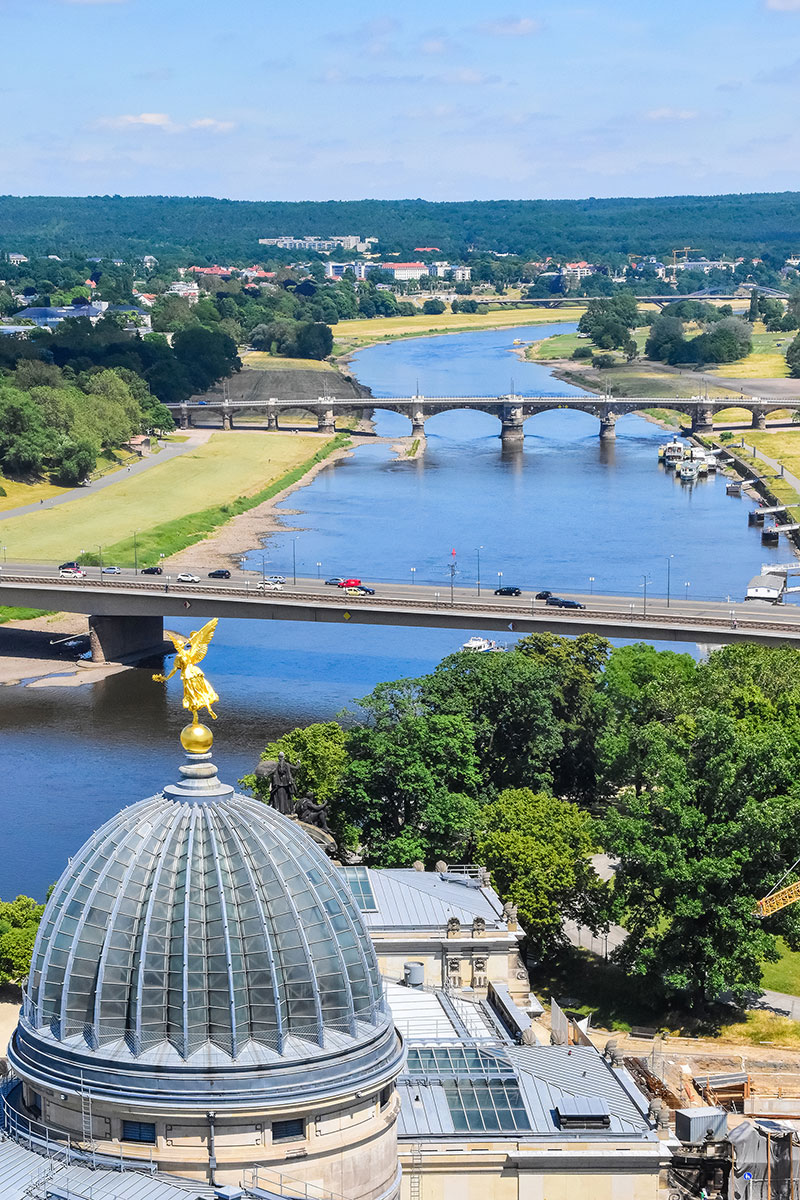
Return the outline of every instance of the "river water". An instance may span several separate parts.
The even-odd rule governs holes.
[[[320,474],[281,505],[294,532],[275,535],[249,558],[260,570],[262,553],[271,572],[291,573],[294,538],[298,574],[356,573],[364,579],[412,581],[446,582],[455,548],[459,583],[475,583],[480,550],[481,577],[487,588],[499,579],[525,588],[637,592],[646,574],[649,594],[665,594],[667,556],[671,555],[671,592],[706,598],[740,595],[762,562],[779,560],[787,552],[762,549],[758,530],[747,527],[748,502],[726,497],[723,477],[685,487],[657,466],[656,448],[665,431],[635,415],[618,419],[616,442],[600,444],[597,420],[587,414],[556,409],[528,420],[524,448],[503,452],[496,418],[463,409],[428,419],[426,453],[414,461],[399,461],[387,443],[368,444]],[[40,898],[87,835],[117,811],[174,779],[182,756],[176,736],[183,722],[177,681],[160,688],[142,668],[81,688],[0,688],[2,744],[0,897],[23,892]],[[204,665],[221,697],[214,755],[222,776],[231,782],[252,768],[266,739],[296,724],[332,717],[381,680],[423,673],[459,645],[466,635],[450,631],[222,621]],[[376,397],[413,394],[441,395],[580,394],[579,389],[554,382],[547,367],[521,361],[510,351],[515,338],[530,340],[575,327],[548,325],[393,342],[363,350],[351,366]],[[376,432],[391,437],[409,433],[408,419],[379,409]],[[189,621],[171,623],[188,631]]]

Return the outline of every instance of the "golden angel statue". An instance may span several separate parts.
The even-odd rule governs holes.
[[[197,664],[205,657],[219,619],[213,618],[198,631],[191,633],[187,641],[169,634],[176,648],[176,658],[172,669],[168,675],[154,674],[153,679],[159,682],[166,682],[179,670],[183,686],[183,707],[192,712],[193,724],[198,724],[198,710],[205,707],[212,719],[217,719],[211,707],[219,698],[217,694]]]

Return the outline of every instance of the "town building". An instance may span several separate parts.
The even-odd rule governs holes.
[[[445,278],[451,274],[455,282],[463,282],[471,280],[471,272],[472,268],[468,266],[455,265],[445,262],[434,262],[428,268],[428,273],[439,278]]]
[[[331,235],[324,237],[309,234],[301,237],[286,235],[275,238],[262,238],[258,240],[260,245],[272,246],[279,249],[304,250],[320,253],[326,253],[338,249],[347,251],[366,252],[379,241],[376,237],[370,237],[364,238],[360,235]]]
[[[108,302],[98,301],[80,305],[27,307],[14,314],[15,319],[31,320],[36,325],[43,328],[52,328],[71,318],[81,318],[88,319],[93,325],[100,319],[109,306]]]
[[[342,278],[347,271],[351,271],[357,280],[365,280],[373,264],[358,260],[353,261],[340,263],[328,262],[325,265],[325,277],[329,279],[335,279]]]
[[[379,264],[381,270],[385,271],[389,275],[396,281],[412,280],[416,280],[429,273],[429,268],[424,262],[409,262],[399,263],[383,263]]]
[[[13,265],[20,265],[28,262],[29,258],[25,254],[14,252],[8,253],[8,261]]]
[[[145,268],[150,269],[154,268],[158,266],[158,260],[152,255],[148,254],[144,255],[142,261]]]
[[[171,283],[167,289],[167,293],[177,295],[185,299],[191,304],[196,304],[200,296],[200,292],[198,284],[193,282],[191,283],[180,280]]]

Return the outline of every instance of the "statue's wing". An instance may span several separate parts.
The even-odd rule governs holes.
[[[218,622],[218,618],[213,618],[198,631],[191,634],[189,639],[191,647],[191,661],[195,664],[199,663],[205,656],[214,633]]]
[[[167,635],[175,647],[176,653],[182,653],[185,642],[185,639],[179,637],[171,632],[167,631]]]

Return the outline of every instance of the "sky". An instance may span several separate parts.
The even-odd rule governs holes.
[[[186,194],[274,200],[423,197],[432,200],[571,197],[800,190],[800,0],[549,0],[506,6],[493,0],[394,0],[304,0],[290,4],[257,0],[0,0],[0,42],[4,47],[0,80],[0,194]]]

